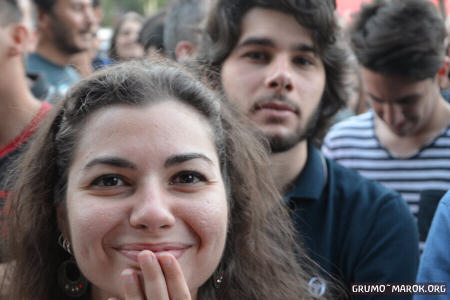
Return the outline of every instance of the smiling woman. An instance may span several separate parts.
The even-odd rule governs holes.
[[[59,299],[121,299],[126,300],[201,299],[309,299],[307,284],[309,263],[296,245],[290,219],[268,173],[266,150],[248,129],[243,120],[190,73],[169,62],[153,60],[148,64],[128,63],[103,70],[75,86],[42,127],[14,174],[15,185],[11,202],[14,215],[8,227],[10,239],[9,258],[15,261],[11,266],[11,280],[10,299],[38,300]]]

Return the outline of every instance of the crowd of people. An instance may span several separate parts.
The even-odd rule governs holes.
[[[0,175],[0,299],[168,300],[173,299],[448,299],[450,283],[450,104],[445,97],[449,83],[449,33],[446,29],[445,16],[430,0],[373,0],[363,5],[348,26],[341,23],[333,0],[172,0],[162,9],[146,17],[128,11],[116,21],[108,53],[99,53],[97,33],[101,25],[102,9],[99,0],[0,0]],[[425,285],[425,292],[354,290],[353,286],[369,285]],[[441,286],[436,290],[426,290],[427,286]]]

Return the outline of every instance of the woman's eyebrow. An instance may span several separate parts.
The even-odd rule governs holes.
[[[108,157],[102,157],[96,158],[88,162],[84,168],[84,169],[88,169],[96,165],[108,165],[116,167],[133,169],[137,169],[137,166],[133,163],[125,159],[118,157],[110,156],[106,156]]]
[[[166,168],[175,165],[183,163],[190,160],[196,159],[200,159],[205,161],[210,164],[213,164],[213,161],[205,155],[200,153],[186,153],[184,154],[179,154],[171,156],[166,160],[164,165]]]

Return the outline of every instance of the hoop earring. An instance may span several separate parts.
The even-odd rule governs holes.
[[[76,298],[83,296],[87,290],[88,284],[87,280],[80,271],[74,258],[72,255],[72,252],[70,243],[61,233],[58,239],[58,243],[66,252],[70,254],[70,258],[62,262],[62,264],[58,268],[57,278],[59,287],[62,289],[65,295]]]
[[[61,233],[58,238],[58,244],[67,252],[71,255],[72,255],[71,246],[70,242],[64,237],[62,233]]]

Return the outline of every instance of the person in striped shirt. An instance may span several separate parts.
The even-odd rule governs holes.
[[[335,125],[326,136],[322,149],[324,155],[347,167],[355,170],[365,177],[379,181],[387,187],[400,193],[409,206],[418,221],[420,236],[423,245],[435,209],[440,198],[450,187],[450,104],[443,99],[439,90],[440,76],[447,76],[448,71],[445,62],[445,25],[437,9],[430,1],[422,0],[388,1],[378,0],[363,6],[350,30],[352,46],[361,66],[368,99],[373,109],[366,113],[348,119]]]

